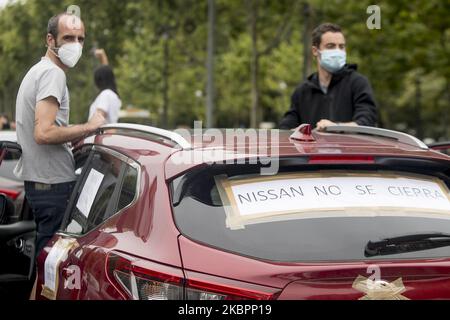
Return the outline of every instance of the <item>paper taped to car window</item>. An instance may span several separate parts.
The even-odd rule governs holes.
[[[221,198],[227,213],[227,224],[232,228],[240,228],[254,220],[266,221],[278,216],[301,218],[309,218],[331,216],[363,216],[378,214],[384,209],[389,209],[398,212],[412,211],[422,213],[428,216],[434,213],[445,214],[450,220],[450,201],[448,189],[443,182],[435,178],[416,175],[409,176],[404,174],[385,174],[324,173],[320,174],[281,174],[268,179],[263,177],[242,179],[229,179],[223,177],[216,178]]]
[[[59,269],[60,263],[66,260],[70,250],[78,246],[76,239],[68,239],[60,238],[53,246],[46,258],[44,265],[44,284],[41,293],[41,295],[51,300],[55,300],[59,283]]]
[[[104,177],[104,175],[92,168],[87,178],[82,191],[78,199],[76,206],[82,214],[86,217],[88,217],[92,206],[99,189]]]

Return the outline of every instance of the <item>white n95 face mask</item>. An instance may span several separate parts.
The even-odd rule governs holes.
[[[78,62],[81,57],[83,48],[81,44],[79,42],[75,42],[73,43],[69,43],[65,44],[58,48],[57,49],[58,51],[57,56],[61,61],[63,64],[70,68],[73,68]]]

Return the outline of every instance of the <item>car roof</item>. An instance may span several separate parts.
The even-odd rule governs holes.
[[[375,129],[377,134],[359,134],[364,132],[348,132],[344,134],[333,132],[326,132],[312,131],[309,135],[310,139],[302,141],[292,139],[293,131],[287,130],[228,129],[216,129],[198,130],[182,129],[175,132],[147,126],[131,124],[117,124],[104,127],[103,132],[139,136],[144,139],[158,142],[174,152],[180,148],[184,150],[196,150],[216,148],[231,150],[244,147],[255,147],[258,152],[266,147],[275,147],[285,151],[295,147],[298,153],[298,148],[313,149],[317,147],[325,147],[347,149],[361,149],[361,151],[379,153],[381,149],[399,149],[405,152],[429,151],[425,144],[414,137],[398,132],[382,129]],[[383,136],[384,132],[390,133]],[[363,127],[367,130],[371,128]]]
[[[192,141],[193,150],[181,150],[176,152],[183,153],[191,152],[196,153],[212,152],[212,150],[222,150],[223,155],[223,159],[231,159],[234,154],[236,159],[243,157],[243,152],[247,159],[256,156],[264,156],[268,154],[273,156],[280,157],[317,156],[349,156],[398,157],[428,159],[438,161],[446,161],[450,164],[450,157],[432,150],[415,145],[399,142],[391,138],[356,134],[350,134],[330,133],[314,131],[311,134],[313,141],[297,141],[290,138],[293,132],[280,130],[278,140],[272,141],[266,135],[253,144],[248,141],[234,144],[220,141],[206,143],[199,140],[195,141],[195,135],[192,136]],[[185,169],[173,162],[169,159],[167,167],[167,177],[175,176],[177,171]],[[220,153],[216,152],[216,156],[220,158]],[[182,157],[189,158],[188,154]],[[190,158],[197,158],[194,155]],[[197,157],[201,159],[201,155]]]
[[[311,135],[312,141],[298,141],[291,139],[292,131],[288,130],[279,130],[275,131],[269,130],[258,130],[250,131],[248,130],[234,131],[234,129],[215,129],[226,139],[220,140],[214,140],[215,134],[208,134],[213,131],[206,130],[202,133],[204,142],[199,135],[199,133],[192,133],[188,141],[196,149],[216,147],[220,147],[228,149],[237,147],[256,145],[261,146],[276,146],[282,148],[290,148],[301,145],[304,147],[311,147],[315,146],[319,147],[354,148],[374,148],[399,148],[410,151],[421,150],[420,146],[402,143],[395,140],[384,137],[355,134],[343,134],[312,131]],[[247,141],[242,138],[232,141],[235,136],[240,137],[246,137]],[[229,135],[226,130],[233,130]],[[273,135],[272,132],[279,132]]]
[[[90,138],[92,143],[108,144],[111,148],[115,148],[137,160],[137,156],[142,156],[144,150],[156,151],[166,163],[166,178],[168,179],[195,166],[213,161],[222,162],[226,160],[267,156],[282,157],[355,155],[360,156],[417,158],[450,163],[450,157],[446,155],[430,150],[420,141],[412,137],[409,141],[382,136],[354,133],[344,133],[312,131],[304,142],[290,138],[294,131],[286,130],[219,129],[209,130],[178,130],[179,135],[157,128],[124,124],[108,127],[98,135]],[[213,159],[204,156],[213,153]],[[179,163],[181,158],[190,160]],[[157,136],[166,134],[167,137]],[[149,132],[157,132],[157,135]],[[136,149],[141,151],[136,153]]]

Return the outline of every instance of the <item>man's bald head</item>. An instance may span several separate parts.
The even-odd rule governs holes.
[[[46,56],[47,56],[56,64],[61,68],[65,70],[67,66],[71,67],[75,65],[73,61],[69,63],[65,57],[66,61],[64,64],[59,55],[59,49],[67,44],[78,43],[81,45],[81,53],[85,38],[85,30],[84,25],[80,18],[76,15],[67,13],[61,13],[54,16],[48,22],[46,42],[48,48]]]
[[[84,25],[82,21],[78,16],[64,12],[58,14],[54,16],[49,19],[47,29],[47,33],[52,35],[54,39],[57,39],[60,32],[64,29],[64,31],[70,31],[68,30],[74,31],[82,29],[84,33]]]

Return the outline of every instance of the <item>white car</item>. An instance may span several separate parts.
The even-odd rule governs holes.
[[[14,175],[13,171],[17,163],[20,156],[16,154],[12,153],[8,153],[5,157],[1,163],[0,170],[0,192],[6,195],[13,200],[16,206],[16,212],[21,214],[24,200],[24,183]],[[15,131],[0,131],[0,141],[4,141],[17,142],[17,135]],[[14,220],[9,222],[15,222]]]

